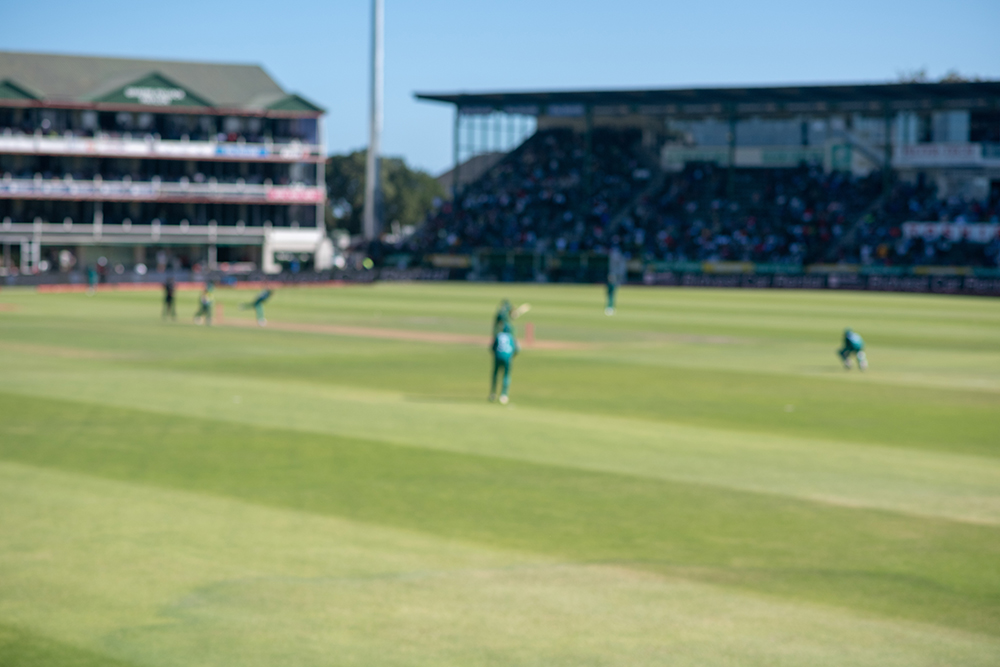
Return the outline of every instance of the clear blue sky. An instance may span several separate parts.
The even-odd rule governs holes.
[[[800,0],[703,0],[699,2],[558,0],[510,0],[490,3],[453,0],[386,0],[386,85],[385,152],[437,173],[450,163],[451,113],[447,106],[414,101],[413,91],[465,91],[693,86],[697,85],[874,82],[895,80],[900,72],[924,68],[935,78],[954,68],[965,74],[1000,80],[1000,0],[844,0],[820,3]],[[370,3],[366,0],[239,2],[174,0],[167,2],[92,0],[85,2],[0,2],[0,49],[80,54],[260,63],[285,88],[305,95],[329,109],[326,124],[330,151],[343,152],[366,145]]]

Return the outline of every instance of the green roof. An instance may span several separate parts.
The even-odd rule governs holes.
[[[322,111],[320,108],[307,100],[296,94],[292,94],[284,97],[268,105],[267,108],[271,110],[282,111],[312,111],[310,112]]]
[[[0,81],[0,99],[17,100],[37,100],[38,96],[28,91],[23,87],[9,80]]]
[[[154,72],[136,79],[128,80],[123,86],[120,82],[115,81],[86,97],[95,102],[118,104],[139,104],[155,106],[184,106],[205,107],[212,106],[212,104],[178,83],[158,73]]]
[[[208,63],[77,56],[0,51],[0,99],[29,99],[36,97],[47,102],[64,103],[151,104],[155,106],[202,106],[260,111],[271,107],[258,104],[261,99],[280,101],[293,96],[303,101],[301,107],[282,111],[323,112],[321,108],[296,95],[285,92],[259,65]],[[183,95],[131,90],[132,96],[126,95],[128,87],[184,91]],[[21,91],[25,95],[18,96],[12,91]],[[168,104],[155,104],[168,99]]]

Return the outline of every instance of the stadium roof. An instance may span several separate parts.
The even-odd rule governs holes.
[[[250,65],[74,56],[0,51],[0,105],[93,107],[180,106],[259,114],[296,115],[315,115],[323,112],[322,108],[298,95],[286,93],[260,66]]]
[[[492,110],[539,115],[575,115],[573,107],[586,108],[626,109],[630,112],[687,115],[721,114],[778,115],[799,113],[864,112],[959,108],[1000,108],[1000,81],[982,82],[873,84],[763,87],[691,88],[684,89],[466,93],[415,93],[418,99],[454,104],[467,113],[481,113]]]

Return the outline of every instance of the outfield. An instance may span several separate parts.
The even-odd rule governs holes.
[[[176,325],[160,322],[158,292],[63,294],[0,290],[0,663],[6,667],[349,665],[762,665],[998,665],[1000,657],[1000,300],[868,293],[623,288],[615,317],[605,317],[599,286],[387,284],[278,291],[267,307],[268,329],[249,326],[253,313],[236,309],[252,292],[218,290],[226,320],[212,329],[191,325],[197,293],[180,292]],[[485,344],[494,308],[502,297],[534,304],[529,316],[540,344],[515,359],[510,406],[487,403],[489,356]],[[835,355],[845,325],[865,335],[871,371],[845,373]]]

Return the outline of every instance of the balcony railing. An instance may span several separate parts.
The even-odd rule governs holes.
[[[167,182],[156,179],[149,181],[76,180],[68,179],[21,179],[0,177],[0,199],[22,199],[76,201],[133,201],[174,203],[197,202],[276,204],[315,204],[325,201],[324,189],[315,186],[232,183],[221,183],[215,182],[197,183],[185,181]]]
[[[243,223],[232,225],[207,224],[193,225],[185,221],[178,224],[163,224],[154,220],[152,224],[103,224],[66,222],[62,223],[43,222],[39,220],[32,222],[14,222],[6,218],[0,224],[0,239],[8,240],[12,238],[37,239],[46,242],[72,243],[76,242],[91,243],[96,240],[106,243],[174,242],[193,243],[218,242],[244,242],[254,244],[258,243],[275,229],[269,223],[262,226],[249,226]],[[315,227],[306,227],[300,229],[315,231]]]
[[[2,133],[0,137],[0,153],[19,154],[93,156],[108,157],[218,160],[277,161],[322,161],[324,157],[322,146],[294,141],[290,143],[254,143],[203,141],[178,141],[157,139],[153,134],[140,137],[100,135],[93,137],[66,135],[57,136],[36,134],[30,135]]]

